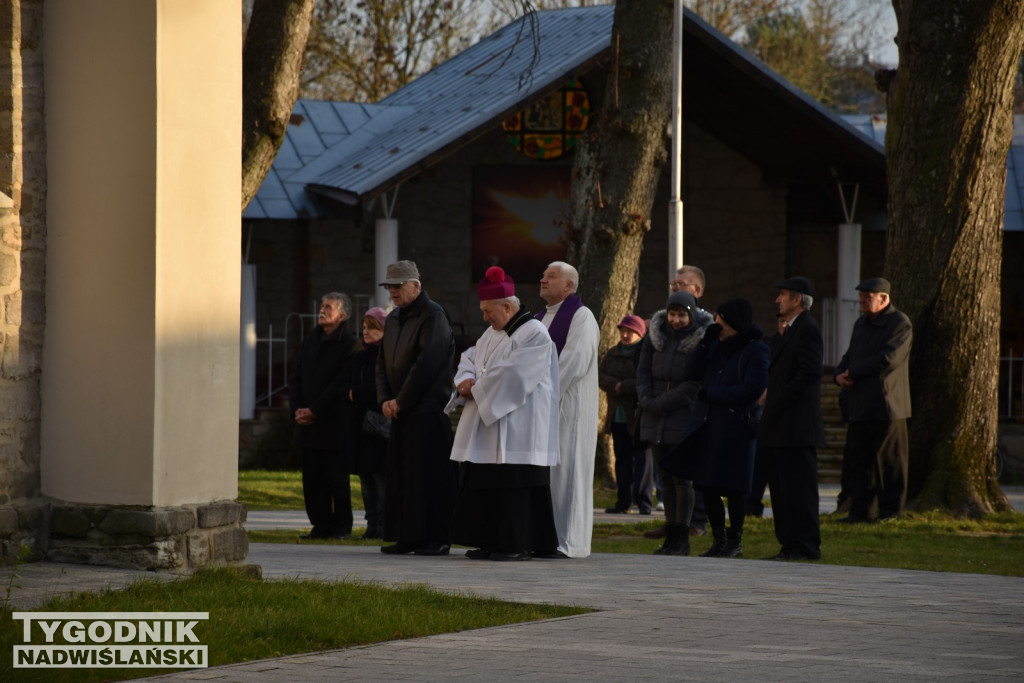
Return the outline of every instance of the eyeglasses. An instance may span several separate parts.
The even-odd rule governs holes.
[[[406,280],[398,284],[388,284],[384,285],[389,291],[399,289],[410,280]]]

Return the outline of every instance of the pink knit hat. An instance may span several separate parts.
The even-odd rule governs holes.
[[[507,298],[515,295],[514,282],[505,272],[501,267],[493,266],[486,271],[485,276],[478,284],[478,293],[481,301]]]
[[[629,329],[636,332],[641,337],[643,337],[646,331],[646,325],[641,317],[634,315],[626,315],[619,324],[618,327]]]
[[[367,310],[363,317],[367,317],[375,319],[383,329],[388,313],[383,308],[374,306]]]

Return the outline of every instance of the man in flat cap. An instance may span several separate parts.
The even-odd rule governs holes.
[[[489,325],[475,345],[463,352],[455,377],[456,390],[445,410],[449,412],[459,405],[463,405],[450,457],[461,464],[460,487],[452,524],[452,541],[473,548],[466,553],[469,559],[530,560],[533,553],[552,555],[558,547],[550,488],[550,470],[559,462],[559,371],[557,350],[544,325],[519,305],[512,279],[499,266],[490,267],[478,287],[482,316]]]
[[[840,505],[846,495],[850,500],[849,515],[839,521],[850,523],[869,521],[876,502],[878,519],[901,517],[905,503],[909,452],[906,420],[911,416],[908,367],[912,340],[912,325],[907,316],[895,308],[890,299],[891,284],[883,278],[870,278],[857,285],[859,306],[862,314],[854,325],[848,350],[837,367],[834,381],[841,387],[840,402],[849,423],[843,463]]]
[[[807,277],[790,277],[776,285],[780,334],[772,345],[763,413],[758,436],[758,456],[767,467],[775,532],[781,547],[777,559],[819,559],[821,543],[818,510],[817,447],[825,442],[820,402],[823,356],[823,338],[818,324],[809,312],[813,304],[814,285]]]
[[[432,301],[422,289],[417,265],[409,260],[388,265],[385,280],[379,285],[386,288],[395,307],[386,319],[376,369],[377,399],[385,416],[393,420],[387,455],[385,497],[385,540],[395,542],[380,549],[387,554],[447,555],[449,551],[449,527],[455,494],[455,470],[449,458],[452,440],[451,423],[443,411],[451,392],[451,372],[455,343],[446,315],[440,305]]]

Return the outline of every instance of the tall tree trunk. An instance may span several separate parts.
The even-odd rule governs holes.
[[[612,37],[612,54],[605,99],[597,120],[580,143],[574,162],[569,218],[569,260],[581,271],[580,295],[594,313],[602,330],[600,352],[601,356],[618,341],[617,325],[636,301],[635,287],[643,239],[651,226],[651,214],[661,168],[666,160],[665,131],[671,115],[673,2],[663,0],[634,0],[616,3]],[[599,441],[597,473],[604,481],[611,479],[608,440]]]
[[[899,67],[887,87],[888,129],[886,139],[889,197],[889,224],[886,271],[893,284],[893,300],[912,320],[914,327],[911,378],[914,417],[911,426],[910,495],[919,509],[944,508],[959,514],[977,515],[1009,507],[995,479],[994,459],[998,422],[997,394],[1002,236],[1007,155],[1012,135],[1012,90],[1024,39],[1024,0],[893,0],[898,22]]]
[[[246,208],[269,170],[284,138],[287,125],[299,92],[299,78],[314,0],[255,0],[243,48],[243,71],[242,212]]]

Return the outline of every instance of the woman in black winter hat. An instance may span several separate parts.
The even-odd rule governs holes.
[[[718,306],[714,324],[707,329],[700,345],[688,366],[685,379],[703,382],[693,406],[686,438],[662,460],[664,469],[692,481],[695,488],[702,492],[714,543],[702,556],[719,557],[736,557],[742,554],[741,538],[746,508],[746,496],[751,487],[757,434],[748,417],[768,383],[769,347],[762,341],[763,331],[753,322],[753,311],[749,300],[737,297]],[[725,526],[725,507],[721,497],[727,498],[730,523],[729,530]]]

